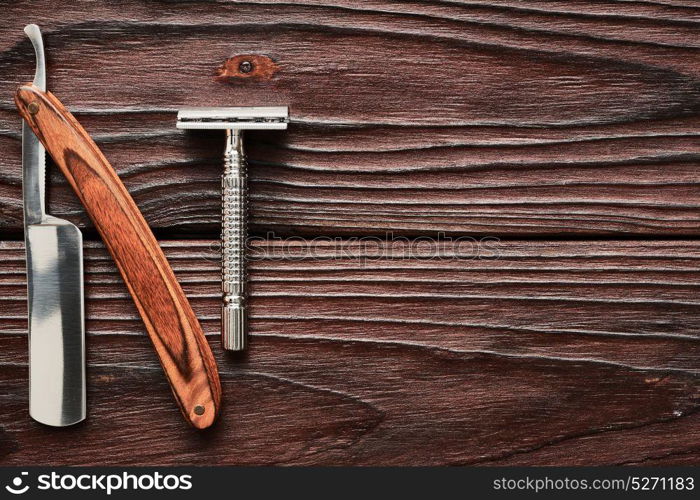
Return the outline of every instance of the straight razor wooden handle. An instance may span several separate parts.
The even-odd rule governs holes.
[[[170,266],[150,229],[135,203],[112,167],[84,129],[54,95],[28,84],[19,88],[15,96],[15,102],[19,111],[64,174],[94,223],[119,270],[139,311],[181,411],[187,420],[196,428],[207,428],[214,422],[220,409],[221,387],[214,357],[200,325]]]

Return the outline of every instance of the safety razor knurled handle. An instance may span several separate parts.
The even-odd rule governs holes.
[[[224,158],[224,173],[222,177],[222,290],[223,294],[222,315],[222,347],[227,350],[240,351],[245,349],[247,342],[246,271],[245,252],[247,233],[247,166],[242,144],[241,131],[236,129],[227,130],[227,141]]]

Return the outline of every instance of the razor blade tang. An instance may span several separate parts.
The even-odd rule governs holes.
[[[241,130],[227,130],[227,143],[224,158],[224,173],[222,177],[222,283],[223,300],[222,309],[222,343],[225,350],[243,351],[247,345],[246,280],[246,270],[245,251],[247,235],[247,168],[245,155],[242,147]]]

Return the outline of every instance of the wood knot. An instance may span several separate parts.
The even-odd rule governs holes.
[[[271,58],[261,55],[237,55],[227,59],[217,70],[216,80],[221,81],[229,81],[233,79],[244,79],[248,78],[259,79],[270,79],[278,71],[279,67]]]

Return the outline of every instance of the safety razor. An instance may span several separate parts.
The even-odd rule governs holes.
[[[222,345],[224,349],[232,351],[243,351],[247,345],[247,308],[246,257],[245,253],[247,234],[247,163],[242,141],[242,130],[257,130],[286,129],[288,121],[288,107],[199,107],[180,109],[177,118],[177,129],[226,129],[226,143],[224,151],[224,171],[222,177],[222,216],[221,220],[222,264]]]

